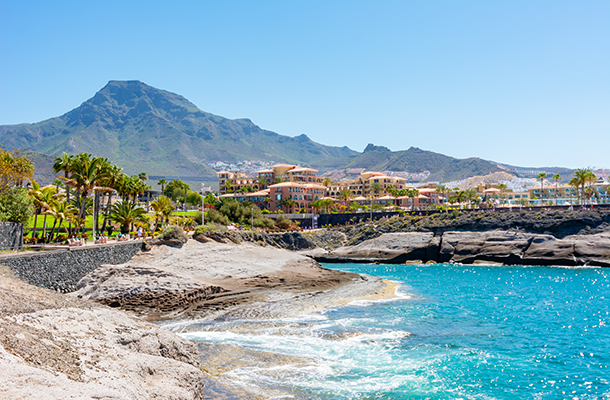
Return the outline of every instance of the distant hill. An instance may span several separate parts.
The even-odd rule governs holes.
[[[151,175],[198,176],[216,175],[205,163],[211,161],[222,161],[257,160],[295,163],[305,165],[329,159],[349,159],[360,154],[346,147],[331,147],[314,142],[305,135],[290,137],[262,129],[247,119],[231,120],[202,111],[182,96],[152,87],[138,81],[110,81],[107,85],[77,108],[61,116],[37,123],[0,126],[0,141],[6,149],[27,149],[54,156],[64,153],[73,154],[86,152],[105,157],[123,168],[129,174],[146,172]]]
[[[412,147],[407,150],[393,152],[385,147],[368,144],[364,152],[346,164],[343,168],[363,168],[376,171],[405,171],[416,173],[427,171],[431,172],[426,181],[437,181],[444,182],[458,180],[473,176],[481,176],[496,172],[509,172],[495,163],[476,158],[458,159],[441,154]]]

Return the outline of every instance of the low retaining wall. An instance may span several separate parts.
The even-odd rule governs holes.
[[[103,264],[120,264],[128,261],[142,249],[142,240],[122,243],[92,246],[74,247],[66,249],[48,250],[30,253],[0,255],[0,263],[7,266],[21,279],[33,285],[65,293],[75,291],[77,282],[87,274]]]
[[[0,250],[13,250],[20,249],[23,244],[23,225],[19,223],[7,222],[0,222]]]

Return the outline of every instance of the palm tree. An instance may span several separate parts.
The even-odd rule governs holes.
[[[138,178],[143,181],[145,181],[149,179],[147,174],[148,173],[142,172],[138,174]]]
[[[233,183],[231,180],[226,180],[224,185],[226,193],[232,193],[233,191],[234,184]]]
[[[330,198],[325,198],[321,200],[322,207],[324,207],[325,208],[327,213],[330,213],[330,207],[334,205],[334,200]]]
[[[77,210],[71,205],[66,201],[58,201],[54,206],[54,212],[55,218],[59,220],[58,227],[58,233],[61,228],[64,220],[72,222],[72,221],[76,215]],[[67,236],[69,234],[68,228],[64,226],[65,231]]]
[[[330,177],[325,177],[323,181],[323,185],[327,187],[329,187],[332,183],[332,181]]]
[[[558,199],[559,195],[558,188],[558,182],[561,178],[561,175],[559,174],[554,174],[553,177],[554,181],[555,179],[556,186],[555,193],[556,201],[556,205],[558,205]]]
[[[414,199],[419,196],[419,191],[415,189],[406,189],[406,196],[407,196],[411,199],[412,209],[412,210],[415,209],[415,203]]]
[[[101,158],[90,158],[90,155],[83,153],[78,156],[73,166],[73,170],[70,176],[66,181],[66,184],[74,187],[80,195],[81,199],[79,218],[83,220],[85,216],[86,200],[91,191],[99,189],[107,189],[99,184],[104,181],[103,180],[108,174],[107,170],[103,166],[108,160]]]
[[[294,211],[293,209],[295,205],[297,205],[296,201],[290,198],[286,198],[282,200],[281,199],[280,204],[281,206],[286,208],[287,212]]]
[[[589,169],[585,168],[576,170],[573,174],[573,179],[576,184],[577,182],[581,189],[581,194],[584,198],[585,194],[585,185],[594,182],[596,178],[595,174]]]
[[[543,205],[544,191],[543,192],[544,186],[544,178],[546,178],[547,174],[544,172],[540,172],[542,173],[537,174],[537,178],[540,179],[541,183],[541,189],[540,198],[541,200],[540,205]]]
[[[443,198],[446,198],[446,192],[450,191],[448,190],[450,189],[446,186],[442,184],[441,184],[437,186],[435,190],[437,192],[442,194]],[[448,213],[448,206],[446,210]]]
[[[267,184],[267,179],[265,176],[261,175],[259,175],[256,180],[257,185],[258,183],[259,189],[260,190],[265,189]]]
[[[111,164],[107,166],[107,174],[104,180],[103,185],[110,189],[106,191],[108,197],[105,209],[103,225],[102,226],[102,232],[106,229],[107,222],[109,217],[111,200],[113,193],[116,192],[116,187],[123,176],[122,169],[115,165]]]
[[[501,193],[500,197],[502,201],[503,204],[506,197],[504,193],[507,188],[507,185],[502,183],[498,184],[498,186],[500,190],[500,194]]]
[[[158,180],[157,184],[161,186],[161,192],[163,195],[165,186],[167,183],[167,182],[164,178]]]
[[[574,189],[576,189],[576,193],[578,198],[580,199],[581,197],[579,190],[580,185],[580,181],[577,177],[573,178],[567,183]]]
[[[465,198],[468,202],[469,206],[469,209],[472,204],[472,203],[476,203],[476,190],[471,188],[464,191]]]
[[[55,161],[53,165],[53,171],[57,173],[63,171],[64,173],[64,180],[68,180],[67,179],[72,171],[75,158],[74,156],[71,156],[64,152],[61,156],[56,157]],[[67,201],[70,202],[70,191],[68,186],[66,186],[66,191]]]
[[[42,237],[46,239],[46,224],[48,214],[53,214],[52,209],[54,204],[57,200],[57,192],[55,186],[46,186],[41,189],[40,194],[39,201],[42,207],[42,214],[44,215]]]
[[[340,191],[340,197],[344,202],[344,203],[347,207],[347,201],[353,197],[353,195],[351,191],[347,188],[345,188]]]
[[[155,214],[156,219],[155,224],[158,225],[158,218],[161,217],[163,223],[164,219],[167,223],[169,221],[169,217],[173,210],[173,205],[170,199],[166,195],[161,195],[156,199],[151,202],[151,206]],[[155,232],[157,227],[155,226]]]
[[[457,201],[460,205],[460,209],[464,208],[463,207],[463,202],[467,200],[467,196],[466,191],[461,190],[457,190],[459,191],[456,194],[456,199]]]
[[[310,203],[311,207],[319,213],[320,209],[324,207],[323,205],[323,201],[321,199],[317,199],[313,201]]]
[[[123,201],[112,206],[111,216],[112,220],[121,225],[121,233],[128,233],[130,229],[130,225],[132,225],[136,222],[146,222],[146,211],[141,207],[130,201]]]
[[[32,238],[36,237],[37,219],[38,215],[42,212],[43,206],[41,201],[42,195],[41,187],[39,185],[36,181],[32,180],[31,184],[28,188],[28,191],[33,200],[35,210],[34,211],[34,223],[32,235]]]
[[[590,186],[585,188],[584,196],[586,197],[588,204],[590,204],[590,201],[596,191],[591,187]]]

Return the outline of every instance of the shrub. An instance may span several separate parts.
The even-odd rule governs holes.
[[[218,224],[225,225],[225,226],[230,224],[231,222],[227,216],[216,210],[208,210],[206,217],[207,216],[206,222],[207,221]]]
[[[182,228],[176,225],[168,225],[163,231],[162,233],[158,235],[158,238],[162,240],[172,240],[172,239],[185,242],[188,240]]]
[[[227,230],[226,226],[209,222],[204,225],[199,225],[195,230],[195,234],[205,233],[212,232],[226,232]]]
[[[264,217],[260,217],[262,218],[258,218],[254,219],[253,225],[258,228],[266,228],[271,229],[275,228],[276,223],[270,218]]]
[[[276,220],[274,224],[283,229],[286,229],[292,225],[292,222],[288,217],[284,216],[279,216]]]

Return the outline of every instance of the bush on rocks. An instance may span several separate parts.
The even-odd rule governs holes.
[[[210,232],[226,232],[227,230],[226,226],[214,223],[209,223],[209,222],[204,225],[201,225],[196,228],[194,233],[195,235],[200,234],[204,234]]]
[[[180,246],[186,243],[188,239],[182,228],[176,225],[168,225],[163,231],[163,232],[156,237],[151,243],[154,244],[165,244],[176,245]]]

